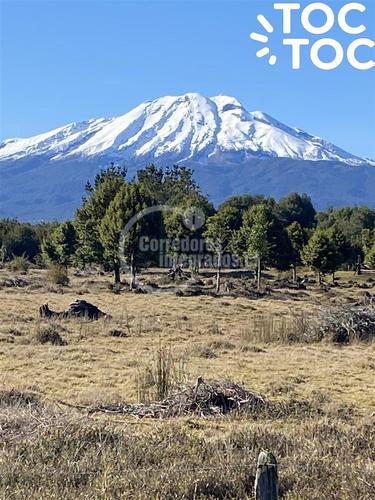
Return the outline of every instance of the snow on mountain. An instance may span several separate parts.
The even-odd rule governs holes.
[[[153,162],[160,167],[178,164],[192,168],[197,182],[214,203],[218,204],[230,195],[244,193],[262,194],[279,198],[293,191],[309,194],[318,209],[336,206],[366,204],[375,208],[375,163],[355,156],[319,138],[284,124],[260,111],[249,112],[234,97],[222,96],[207,98],[199,94],[190,93],[179,97],[165,97],[143,103],[124,115],[113,118],[101,118],[72,124],[26,139],[10,139],[0,143],[0,217],[17,217],[22,220],[34,221],[71,218],[81,202],[86,182],[93,179],[98,171],[113,162],[127,167],[129,179],[140,169]]]
[[[319,160],[340,161],[350,165],[369,164],[367,160],[355,156],[319,138],[302,131],[285,125],[268,115],[259,111],[248,112],[236,98],[225,96],[219,96],[208,98],[196,93],[189,93],[182,96],[168,96],[143,103],[122,116],[108,119],[104,118],[75,123],[26,139],[10,139],[0,143],[0,163],[28,158],[37,157],[54,161],[59,160],[108,157],[112,161],[135,161],[140,164],[158,160],[167,164],[182,162],[186,164],[190,162],[208,165],[242,164],[250,159],[287,158],[298,160]]]

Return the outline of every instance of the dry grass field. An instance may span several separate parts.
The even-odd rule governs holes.
[[[254,299],[228,294],[218,297],[207,295],[184,297],[166,293],[137,294],[128,292],[114,293],[109,286],[112,276],[71,277],[69,287],[60,287],[49,282],[44,270],[31,270],[24,277],[29,283],[24,287],[0,286],[0,498],[88,498],[252,498],[256,456],[261,448],[273,450],[279,459],[280,496],[289,499],[372,499],[375,491],[375,342],[355,342],[348,345],[337,345],[327,342],[305,343],[298,331],[323,308],[337,304],[350,304],[363,300],[367,277],[354,278],[352,273],[339,273],[338,287],[322,288],[312,285],[305,290],[279,289],[262,298]],[[240,383],[271,401],[302,403],[300,412],[286,412],[278,417],[234,414],[214,417],[187,416],[162,420],[98,413],[92,414],[75,407],[124,402],[136,402],[140,397],[152,399],[154,389],[149,381],[161,352],[167,353],[171,362],[170,382],[194,382],[200,375],[204,380],[227,379]],[[47,302],[52,310],[63,311],[75,299],[86,299],[113,317],[96,321],[77,319],[46,320],[38,318],[38,307]],[[65,345],[41,344],[39,335],[49,328],[60,335]],[[0,272],[0,283],[14,274],[3,268]],[[150,274],[142,279],[156,280]],[[343,286],[354,279],[351,287]]]

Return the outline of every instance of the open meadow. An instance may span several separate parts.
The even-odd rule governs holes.
[[[217,295],[211,293],[212,273],[202,273],[200,293],[168,293],[165,276],[156,270],[141,275],[141,282],[153,284],[156,293],[135,293],[111,288],[112,276],[103,274],[76,276],[71,271],[69,286],[51,284],[45,270],[32,269],[22,277],[24,286],[11,286],[8,280],[16,275],[7,269],[0,269],[0,497],[6,499],[212,498],[252,498],[257,455],[261,449],[272,450],[279,461],[280,497],[290,499],[372,499],[375,491],[375,341],[355,339],[345,344],[326,340],[306,341],[308,324],[331,307],[357,305],[368,301],[375,289],[375,281],[366,276],[354,277],[352,272],[338,272],[336,286],[309,283],[299,289],[285,286],[279,276],[268,272],[266,293],[256,297],[239,291],[245,279],[224,273],[224,280],[232,283],[227,292]],[[261,396],[261,406],[241,411],[240,407],[212,414],[187,413],[142,417],[109,410],[129,403],[139,409],[176,392],[176,387],[194,385],[199,376],[209,385],[213,381],[231,381]],[[52,311],[64,311],[76,299],[85,299],[112,317],[95,321],[79,318],[48,319],[39,317],[38,307],[47,303]]]

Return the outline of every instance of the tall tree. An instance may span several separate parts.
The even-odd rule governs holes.
[[[11,258],[15,256],[24,256],[29,260],[33,260],[39,252],[39,241],[35,231],[35,227],[30,224],[22,223],[8,219],[0,221],[0,239],[1,257],[3,261]]]
[[[126,170],[118,166],[111,164],[108,169],[100,171],[97,175],[93,185],[87,182],[86,189],[86,196],[83,200],[83,204],[81,208],[77,210],[74,224],[76,229],[77,239],[77,245],[76,260],[78,265],[83,266],[90,264],[105,264],[104,250],[99,235],[99,227],[108,207],[118,192],[125,184]]]
[[[333,282],[335,280],[335,271],[342,267],[344,263],[352,260],[353,250],[351,246],[343,232],[337,225],[334,225],[329,229],[328,234],[330,240],[333,245],[334,251],[332,255],[332,264],[331,262]]]
[[[315,222],[316,213],[310,197],[305,194],[291,193],[280,200],[276,207],[276,211],[285,226],[290,226],[293,222],[297,222],[304,228],[311,228],[314,226]]]
[[[261,275],[263,262],[266,260],[269,254],[270,247],[268,237],[269,222],[267,214],[267,207],[264,205],[255,205],[245,214],[244,219],[243,231],[245,235],[246,249],[247,255],[251,258],[256,258],[257,266],[257,289],[260,290],[261,282]]]
[[[206,226],[207,228],[204,234],[204,236],[210,243],[217,256],[217,266],[216,289],[216,293],[219,293],[221,282],[221,271],[223,254],[230,248],[234,232],[237,228],[237,218],[238,214],[235,208],[228,206],[223,207],[216,214],[208,218]]]
[[[368,266],[370,266],[371,269],[375,269],[375,241],[373,245],[366,254],[365,261]]]
[[[130,270],[130,290],[134,289],[137,267],[143,262],[146,257],[140,246],[140,238],[151,238],[156,227],[160,226],[160,212],[145,215],[144,210],[155,205],[155,201],[146,192],[145,187],[140,183],[135,181],[128,184],[123,185],[109,206],[101,223],[99,229],[100,240],[104,250],[104,256],[110,264],[115,276],[115,283],[119,283],[121,266],[123,259]]]
[[[76,234],[74,226],[71,221],[66,221],[55,228],[49,237],[43,240],[42,245],[42,257],[48,262],[58,263],[66,267],[73,262],[76,246]]]
[[[287,227],[287,231],[291,243],[292,251],[291,258],[293,273],[293,282],[296,283],[297,279],[297,268],[301,263],[301,252],[303,248],[306,243],[306,233],[303,229],[300,223],[295,221]]]
[[[319,213],[317,216],[318,227],[325,229],[329,229],[334,226],[341,230],[350,247],[350,252],[346,258],[346,264],[352,266],[356,265],[363,260],[365,252],[363,245],[363,230],[373,231],[375,227],[375,210],[363,206],[361,207],[347,207],[336,209],[332,208],[325,212]]]
[[[327,231],[318,228],[312,235],[302,251],[302,256],[303,262],[313,270],[318,273],[319,284],[321,284],[321,274],[335,271],[337,264],[337,250],[334,244],[331,240]]]
[[[375,230],[369,229],[370,228],[366,228],[362,230],[362,246],[364,254],[367,254],[372,248],[375,242]]]

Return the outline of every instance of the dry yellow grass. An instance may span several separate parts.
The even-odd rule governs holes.
[[[289,329],[296,333],[295,317],[313,316],[321,306],[360,300],[363,289],[341,287],[323,291],[309,287],[308,291],[281,290],[279,294],[257,300],[230,297],[181,297],[163,294],[114,294],[108,287],[111,276],[71,277],[70,287],[61,288],[48,283],[45,271],[32,270],[25,277],[31,284],[24,288],[0,287],[0,386],[4,401],[0,398],[0,498],[34,499],[61,498],[71,499],[154,498],[253,498],[254,464],[260,448],[272,449],[279,459],[280,494],[289,500],[333,498],[339,500],[372,499],[374,478],[375,343],[357,343],[340,347],[325,343],[287,342]],[[89,415],[55,403],[57,399],[74,404],[89,404],[136,400],[139,375],[153,361],[159,346],[166,346],[183,366],[186,377],[192,381],[198,376],[208,379],[233,379],[273,400],[309,400],[312,413],[257,420],[245,415],[224,416],[219,418],[182,417],[165,420],[143,419],[104,414]],[[109,321],[43,320],[38,317],[38,307],[47,302],[52,310],[63,310],[77,298],[85,299],[113,316]],[[42,403],[34,408],[5,402],[10,389],[39,393]],[[52,326],[68,344],[63,346],[37,343],[34,335]],[[120,330],[127,336],[117,337],[109,335],[112,330]],[[9,271],[0,270],[0,283],[9,275]],[[352,280],[352,274],[340,274],[341,280]]]
[[[327,344],[313,344],[266,342],[267,338],[257,327],[258,319],[271,314],[277,331],[279,318],[287,320],[298,314],[312,314],[322,304],[336,303],[364,293],[359,289],[302,292],[288,291],[282,301],[271,298],[259,300],[228,297],[179,297],[163,294],[115,294],[107,288],[111,277],[73,278],[69,288],[54,287],[45,282],[45,272],[32,270],[27,276],[35,285],[23,288],[1,288],[0,293],[0,385],[4,388],[31,389],[51,399],[63,399],[73,402],[87,402],[136,399],[137,391],[136,379],[138,371],[152,360],[155,351],[160,344],[170,346],[176,359],[184,359],[189,378],[193,379],[200,375],[206,378],[230,378],[264,394],[278,398],[289,396],[300,398],[326,397],[334,403],[354,405],[363,415],[375,409],[375,344],[346,346],[342,348]],[[77,320],[58,320],[62,336],[69,344],[63,347],[30,343],[29,338],[50,321],[38,319],[38,307],[47,301],[53,310],[64,310],[75,298],[84,298],[112,315],[113,320],[92,322]],[[119,328],[128,335],[123,338],[110,337],[109,331]],[[7,271],[0,271],[0,281],[7,275]]]

